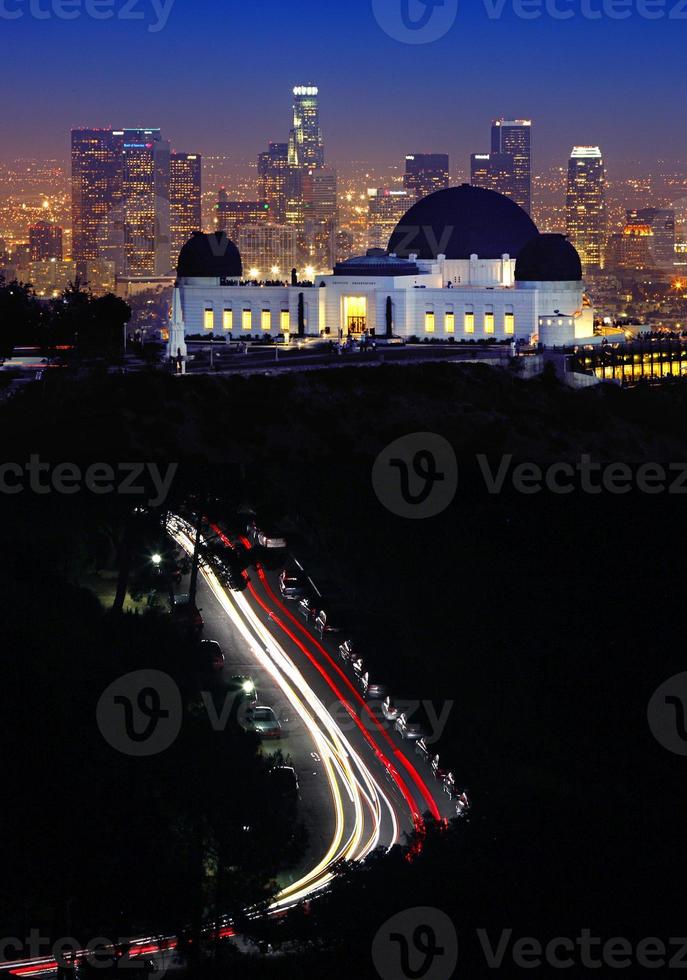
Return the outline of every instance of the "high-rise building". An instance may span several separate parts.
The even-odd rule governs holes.
[[[87,263],[102,258],[114,261],[118,272],[124,272],[122,193],[124,131],[114,132],[110,129],[76,129],[71,134],[72,190],[72,224],[73,234],[72,251],[79,275],[84,275]]]
[[[652,264],[654,268],[661,269],[667,272],[673,271],[676,259],[676,212],[672,209],[651,208],[633,209],[627,211],[627,218],[628,224],[648,225],[652,231],[651,242]]]
[[[510,154],[494,153],[487,154],[471,154],[471,185],[498,192],[510,198],[514,198],[514,163],[513,158]]]
[[[202,231],[202,157],[198,154],[172,152],[170,159],[170,228],[172,265],[174,266],[182,247],[192,236],[194,231]]]
[[[294,102],[293,107],[293,122],[289,140],[288,161],[290,165],[311,168],[324,167],[324,145],[319,116],[319,89],[313,85],[297,86],[293,89]]]
[[[369,247],[386,248],[392,234],[395,230],[413,202],[407,190],[396,190],[388,188],[368,188],[368,234]]]
[[[29,228],[29,241],[31,252],[31,258],[34,262],[53,259],[62,260],[63,256],[63,229],[52,222],[42,221],[37,221]]]
[[[511,172],[508,179],[510,190],[509,196],[530,215],[532,207],[532,120],[510,120],[502,118],[492,122],[491,153],[506,155],[512,158]]]
[[[407,155],[405,161],[404,187],[414,200],[418,200],[435,192],[449,187],[449,156],[445,154],[416,153]]]
[[[287,185],[289,162],[289,144],[270,142],[268,150],[260,154],[258,160],[259,197],[270,205],[270,209],[273,220],[282,224],[286,219],[286,209]]]
[[[163,140],[159,129],[128,129],[123,131],[123,190],[126,269],[129,276],[160,276],[169,274],[172,265],[170,241],[170,143]]]
[[[307,264],[323,270],[332,269],[335,263],[338,222],[337,173],[333,168],[324,167],[304,172],[302,182],[304,206],[304,236],[305,259]]]
[[[599,147],[579,146],[573,148],[569,164],[566,209],[567,231],[568,237],[579,253],[586,273],[604,268],[606,236],[605,171],[603,157]]]
[[[236,242],[240,228],[247,224],[268,223],[271,219],[271,207],[266,201],[235,201],[229,200],[225,189],[221,188],[218,197],[218,202],[216,206],[215,230],[225,232],[230,240]]]
[[[269,280],[288,281],[292,270],[298,263],[297,230],[290,226],[266,223],[258,224],[245,224],[239,229],[236,243],[241,254],[245,275],[252,278]]]

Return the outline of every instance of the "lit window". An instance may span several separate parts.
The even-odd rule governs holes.
[[[286,334],[290,332],[290,316],[288,310],[282,310],[280,317],[280,324],[282,333]]]
[[[211,308],[206,308],[204,314],[204,326],[205,330],[210,331],[214,331],[214,310]]]
[[[225,309],[223,313],[223,330],[230,332],[233,328],[233,311],[230,309]]]
[[[455,316],[454,312],[447,312],[445,318],[445,332],[448,334],[455,334]]]
[[[271,331],[271,311],[268,309],[263,309],[261,317],[261,325],[263,331]]]
[[[504,319],[505,335],[514,335],[515,331],[515,317],[513,311],[506,311]]]
[[[252,311],[249,309],[244,309],[242,315],[242,324],[243,330],[251,331],[252,327]]]
[[[435,316],[434,312],[427,311],[425,315],[425,333],[435,333]]]
[[[475,316],[473,310],[465,311],[465,315],[464,328],[466,334],[474,334],[475,330]]]
[[[495,330],[495,322],[493,308],[485,310],[484,319],[484,330],[486,334],[494,334]]]

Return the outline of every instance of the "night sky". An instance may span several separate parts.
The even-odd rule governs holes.
[[[508,0],[500,20],[490,19],[486,8],[501,0],[460,0],[456,23],[442,40],[412,46],[396,42],[381,30],[373,14],[371,0],[333,2],[175,0],[166,26],[155,34],[147,29],[158,20],[151,0],[112,0],[117,11],[130,2],[145,19],[95,21],[83,13],[77,20],[37,19],[29,14],[29,0],[0,0],[0,10],[24,10],[22,19],[0,19],[0,52],[3,64],[3,111],[0,120],[0,153],[4,159],[34,155],[67,159],[69,128],[80,125],[161,126],[176,149],[253,159],[269,140],[287,140],[292,84],[313,81],[319,84],[328,162],[345,167],[350,160],[367,160],[372,167],[396,164],[408,151],[449,151],[455,164],[467,165],[469,152],[489,149],[489,121],[495,115],[531,116],[535,122],[535,170],[565,162],[573,143],[601,144],[611,172],[621,174],[662,159],[676,161],[687,156],[687,128],[684,124],[684,57],[687,28],[687,3],[680,19],[648,20],[637,11],[643,0],[614,0],[632,10],[629,19],[584,19],[580,0],[556,0],[576,13],[572,19],[559,22],[545,13],[537,21],[518,18]],[[644,0],[652,11],[679,10],[680,0]],[[45,11],[57,0],[31,0]],[[402,0],[377,0],[396,11]],[[611,0],[586,0],[595,10]],[[421,13],[419,0],[410,0],[412,12]]]

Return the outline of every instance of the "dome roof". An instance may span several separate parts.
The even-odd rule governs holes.
[[[420,271],[416,263],[403,258],[388,254],[385,250],[377,248],[370,248],[365,256],[353,257],[337,264],[334,269],[334,276],[345,276],[349,275],[364,276],[399,276],[418,275]]]
[[[519,255],[516,263],[515,280],[523,282],[569,282],[582,280],[582,267],[580,257],[574,246],[562,234],[540,234],[529,242]]]
[[[528,241],[538,234],[537,228],[525,211],[508,198],[493,191],[464,184],[460,186],[439,191],[422,199],[408,211],[391,236],[388,251],[406,257],[414,253],[421,259],[435,259],[438,254],[445,254],[447,259],[469,259],[473,253],[484,259],[501,258],[505,253],[515,258]]]
[[[240,279],[243,271],[241,257],[238,249],[223,231],[209,234],[194,232],[192,237],[183,247],[178,258],[177,274],[178,278],[221,278]]]

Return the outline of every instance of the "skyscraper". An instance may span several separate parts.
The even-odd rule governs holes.
[[[404,187],[412,198],[416,201],[437,191],[449,188],[449,156],[445,154],[438,154],[418,153],[406,155],[405,166]]]
[[[510,120],[502,118],[492,122],[491,153],[507,155],[512,158],[508,180],[510,187],[508,195],[530,215],[532,206],[532,173],[531,142],[532,124],[531,120]]]
[[[324,166],[324,145],[319,116],[319,89],[313,85],[297,86],[293,89],[294,102],[293,107],[293,122],[289,142],[288,161],[290,165],[315,168]]]
[[[85,276],[87,263],[100,259],[112,259],[119,273],[124,270],[122,195],[123,132],[114,133],[111,129],[76,129],[71,132],[73,256],[79,276]]]
[[[230,239],[236,242],[239,230],[243,225],[265,223],[273,220],[269,204],[265,201],[241,201],[229,200],[226,190],[222,187],[219,192],[216,208],[215,231],[224,231]]]
[[[305,171],[302,180],[302,186],[304,205],[304,218],[306,246],[308,263],[319,269],[332,269],[335,263],[336,245],[336,237],[338,224],[337,171],[328,167],[322,167]]]
[[[285,143],[278,143],[270,142],[268,150],[260,154],[258,158],[259,198],[270,205],[272,220],[283,223],[286,217],[286,190],[289,162],[289,145]]]
[[[182,247],[191,237],[194,231],[202,231],[202,157],[198,154],[173,152],[170,158],[170,229],[172,266],[174,266]]]
[[[514,198],[514,171],[513,158],[510,154],[494,153],[487,154],[471,154],[471,185],[501,193],[510,198]]]
[[[170,229],[170,143],[163,140],[159,129],[128,129],[123,132],[123,186],[126,269],[129,276],[166,276],[171,268]]]
[[[595,271],[604,267],[606,237],[605,172],[603,157],[599,147],[580,146],[574,148],[569,162],[566,213],[568,236],[580,255],[585,271]]]
[[[629,224],[644,224],[649,226],[652,232],[651,241],[652,266],[670,273],[674,270],[676,258],[676,212],[672,209],[662,209],[650,207],[641,209],[627,210],[627,219]]]
[[[29,240],[32,262],[51,259],[62,260],[63,256],[63,229],[54,223],[45,221],[37,221],[29,228]]]

